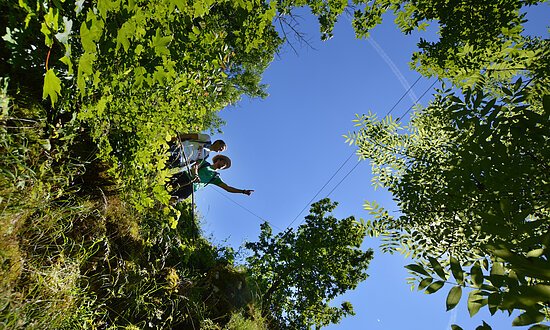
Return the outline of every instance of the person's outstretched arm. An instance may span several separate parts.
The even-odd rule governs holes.
[[[255,190],[250,190],[238,189],[228,185],[224,183],[219,183],[217,185],[228,192],[233,193],[241,193],[247,195],[251,195],[254,191]]]

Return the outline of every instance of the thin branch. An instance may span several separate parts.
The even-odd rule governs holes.
[[[291,13],[284,15],[279,15],[277,18],[280,27],[284,38],[296,54],[298,54],[296,47],[290,42],[289,35],[292,34],[302,47],[304,44],[311,49],[316,50],[316,49],[306,38],[306,34],[298,30],[299,24],[298,20],[299,16],[294,15]],[[288,28],[292,31],[287,31]]]

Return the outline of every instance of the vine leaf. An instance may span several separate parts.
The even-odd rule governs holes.
[[[43,93],[43,99],[45,99],[49,96],[53,107],[56,101],[57,103],[58,95],[61,91],[61,81],[56,75],[53,69],[49,69],[46,73],[44,80]]]
[[[165,55],[169,55],[170,51],[168,50],[167,45],[172,41],[172,37],[170,36],[162,36],[160,29],[157,29],[155,35],[152,39],[150,45],[152,47],[155,49],[155,53],[159,56]]]

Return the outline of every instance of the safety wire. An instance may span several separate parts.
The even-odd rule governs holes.
[[[349,160],[354,153],[355,155],[355,150],[344,162],[338,169],[335,173],[315,195],[305,206],[287,227],[286,226],[285,233],[281,238],[287,235],[290,231],[290,227],[315,198],[321,191],[332,179]],[[421,100],[429,90],[431,90],[438,80],[435,80],[424,92],[416,101],[401,117],[395,121],[398,122],[407,114],[413,109],[417,102]],[[347,173],[333,188],[325,197],[328,198],[347,177],[357,168],[360,162],[356,162],[358,163],[350,170]],[[403,95],[385,115],[384,117],[388,116],[395,108],[399,102],[403,99],[416,84],[422,76],[420,76],[407,90]]]
[[[431,90],[434,85],[439,81],[437,80],[435,80],[430,86],[429,88],[425,90],[423,94],[418,98],[416,102],[420,101],[423,98],[427,92]],[[401,117],[396,120],[396,124],[397,123],[413,109],[416,104],[413,104]]]
[[[325,197],[329,197],[332,193],[351,173],[357,167],[359,163],[357,163],[338,183]],[[432,89],[434,85],[439,81],[435,80],[430,86],[429,88],[425,90],[423,94],[418,98],[416,102],[420,101],[425,95],[428,91]],[[400,122],[402,118],[403,118],[413,109],[416,104],[413,104],[401,117],[396,120],[396,123]],[[531,79],[524,85],[520,91],[524,89],[530,84],[533,79]],[[387,116],[395,108],[395,104],[390,111],[385,115]],[[417,80],[405,94],[406,95],[411,88],[415,85],[418,80],[417,78]],[[402,96],[401,98],[398,102],[403,98]]]
[[[260,216],[241,204],[237,202],[222,192],[217,188],[212,189],[222,196],[246,211],[254,216],[264,222],[267,222],[270,226],[279,230],[282,231],[282,229],[264,218]]]
[[[286,228],[284,233],[281,239],[290,232],[290,227],[298,218],[303,212],[319,194],[339,172],[355,153],[354,150],[348,157],[327,181],[306,204]],[[283,230],[277,226],[258,215],[247,208],[216,189],[213,189],[219,194],[245,210],[257,218],[268,223],[272,227],[277,229],[282,232]],[[414,107],[418,101],[419,101],[431,90],[438,80],[435,80],[424,92],[408,110],[396,120],[396,123],[400,122]],[[387,117],[416,84],[422,76],[419,76],[416,80],[407,90],[388,112],[383,117]],[[328,198],[337,188],[358,166],[361,162],[357,162],[357,164],[350,170],[347,173],[332,189],[325,197]],[[522,90],[528,86],[531,83],[532,79],[523,86]]]
[[[287,227],[287,229],[293,224],[304,211],[319,194],[329,183],[339,172],[355,153],[355,151],[348,156],[348,157],[341,165],[336,171],[327,181],[317,192],[304,207],[296,216]]]
[[[194,188],[194,184],[192,181],[189,183],[191,186],[191,210],[193,223],[195,223],[195,207]],[[185,151],[181,140],[178,137],[178,142],[179,142],[182,148],[182,154],[184,158],[185,163],[188,170],[189,176],[191,176],[190,170],[191,170],[189,161],[188,160],[185,154]]]
[[[307,208],[311,203],[332,180],[349,161],[356,152],[354,150],[334,173],[306,204],[291,222],[290,224],[286,226],[285,232],[281,238],[287,235],[290,231],[292,225]],[[258,215],[249,209],[215,188],[214,191],[254,216],[263,222],[267,222],[270,226],[279,230],[282,232],[282,229]],[[388,112],[384,116],[388,116],[408,93],[415,86],[422,76],[420,76],[407,90]],[[345,175],[332,189],[325,197],[329,197],[338,187],[358,166],[361,162],[357,162],[357,164],[350,170]],[[435,80],[429,88],[418,98],[416,102],[423,98],[426,93],[433,87],[438,80]],[[409,113],[416,104],[415,102],[400,118],[395,121],[399,122],[405,115]]]

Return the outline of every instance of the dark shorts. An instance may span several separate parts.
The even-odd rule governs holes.
[[[171,180],[171,184],[173,188],[171,195],[179,200],[183,200],[187,198],[192,195],[193,189],[193,184],[190,179],[186,172],[182,172],[174,175]]]

